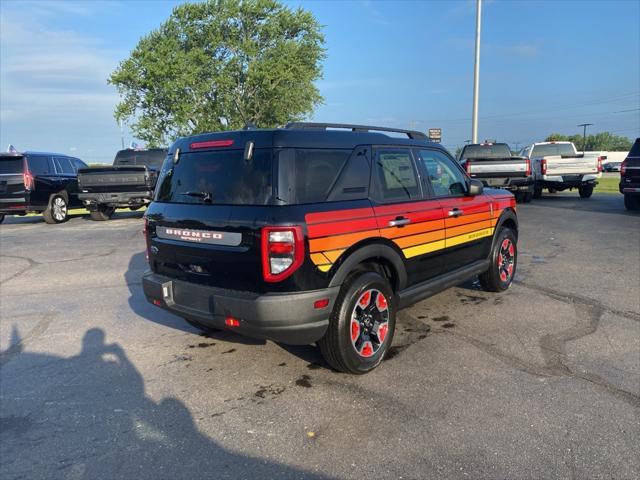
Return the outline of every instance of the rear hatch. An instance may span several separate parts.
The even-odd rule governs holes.
[[[634,143],[627,157],[623,163],[624,165],[624,175],[621,171],[621,180],[625,183],[630,183],[637,187],[640,183],[640,137]]]
[[[507,177],[511,178],[516,177],[526,177],[530,174],[528,162],[524,157],[518,158],[510,158],[500,159],[469,159],[467,162],[467,171],[472,178],[479,177],[487,178],[498,177]]]
[[[272,148],[255,149],[250,161],[244,161],[243,149],[222,149],[182,153],[176,164],[172,157],[166,160],[159,178],[154,201],[147,210],[148,234],[151,248],[150,263],[155,272],[186,281],[237,290],[257,291],[263,283],[261,259],[260,230],[268,222],[274,197],[272,182]],[[177,303],[182,292],[174,291]]]
[[[155,184],[155,180],[156,172],[150,173],[145,166],[108,166],[104,167],[93,167],[80,169],[78,172],[78,182],[80,191],[84,193],[105,193],[128,192],[142,192],[151,190]]]
[[[0,210],[19,210],[24,208],[28,196],[25,187],[25,161],[23,155],[10,154],[0,155]]]
[[[600,173],[598,166],[598,159],[597,155],[585,155],[577,153],[572,143],[554,143],[550,144],[535,145],[531,154],[531,158],[543,158],[546,162],[546,175],[553,176],[577,176],[589,174],[596,174]]]

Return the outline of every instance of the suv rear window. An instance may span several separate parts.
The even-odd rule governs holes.
[[[0,157],[0,174],[22,174],[24,165],[23,157]]]
[[[630,157],[640,157],[640,138],[636,139],[628,155]]]
[[[29,155],[27,159],[29,170],[32,174],[39,175],[47,175],[53,173],[52,166],[50,161],[50,157],[46,156],[35,155]]]
[[[243,150],[214,151],[182,154],[177,164],[173,164],[173,158],[166,158],[156,192],[155,201],[173,203],[202,203],[248,205],[264,205],[272,203],[273,192],[272,183],[272,149],[255,149],[252,160],[246,163],[243,158]]]

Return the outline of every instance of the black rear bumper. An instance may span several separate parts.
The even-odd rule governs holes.
[[[143,289],[146,297],[151,303],[180,316],[208,326],[233,331],[243,335],[294,345],[303,345],[312,343],[322,338],[327,328],[330,315],[339,291],[339,287],[295,293],[286,293],[256,294],[213,287],[176,280],[148,271],[143,275]],[[232,317],[240,321],[239,327],[230,327],[225,324],[226,317]],[[329,303],[326,307],[319,309],[314,308],[314,301],[329,299]]]
[[[482,181],[485,186],[492,188],[499,188],[514,192],[533,192],[534,186],[534,180],[532,176],[526,177],[514,177],[512,178],[506,177],[484,176],[476,175],[471,178]]]
[[[150,202],[153,195],[153,191],[140,191],[138,192],[117,192],[95,193],[79,193],[78,197],[81,202],[90,209],[99,205],[106,205],[110,207],[118,207],[139,206]]]

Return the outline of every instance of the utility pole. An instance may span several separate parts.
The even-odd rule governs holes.
[[[594,124],[589,123],[586,123],[577,125],[579,127],[583,127],[583,148],[582,150],[584,155],[586,148],[586,132],[587,126],[591,126]]]
[[[123,126],[123,122],[122,118],[119,122],[121,133],[121,149],[124,150],[124,131]]]
[[[477,144],[478,128],[478,106],[479,84],[480,47],[481,17],[482,0],[477,0],[476,32],[475,55],[474,74],[473,97],[472,129],[472,142]]]

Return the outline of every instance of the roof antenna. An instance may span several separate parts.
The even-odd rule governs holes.
[[[8,152],[6,153],[11,153],[13,154],[18,153],[17,149],[11,144],[9,144],[6,151]]]

